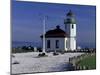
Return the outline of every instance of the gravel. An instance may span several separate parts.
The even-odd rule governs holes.
[[[47,53],[48,56],[46,57],[38,57],[38,53],[36,52],[30,52],[28,53],[17,53],[12,55],[16,56],[14,58],[12,57],[11,68],[12,70],[11,69],[12,74],[16,74],[27,73],[31,73],[46,72],[52,72],[63,71],[67,71],[67,65],[69,64],[67,64],[69,57],[77,56],[83,54],[81,53],[67,53],[61,54],[54,56],[53,57],[53,53]],[[13,63],[15,62],[16,61],[20,64],[12,64]]]

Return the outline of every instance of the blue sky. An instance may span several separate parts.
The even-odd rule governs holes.
[[[83,45],[89,47],[94,47],[95,45],[95,41],[96,43],[95,39],[96,39],[95,35],[95,31],[96,21],[95,22],[96,16],[96,7],[94,6],[75,5],[63,4],[54,4],[46,3],[30,2],[24,2],[16,1],[12,1],[12,40],[15,41],[22,41],[33,42],[37,42],[41,41],[40,36],[43,32],[43,26],[42,22],[44,14],[45,15],[49,17],[46,20],[46,31],[50,29],[54,29],[56,25],[60,25],[61,28],[64,29],[64,18],[66,17],[66,13],[70,10],[73,10],[71,11],[75,14],[77,25],[77,45]]]

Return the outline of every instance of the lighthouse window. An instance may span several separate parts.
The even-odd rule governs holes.
[[[50,48],[50,40],[47,40],[47,48]]]
[[[74,25],[72,25],[72,30],[74,27]]]
[[[66,49],[67,47],[67,39],[66,41]]]
[[[56,48],[59,48],[59,40],[56,40]]]

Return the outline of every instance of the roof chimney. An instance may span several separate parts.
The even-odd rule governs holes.
[[[55,27],[58,29],[60,29],[60,26],[58,25]]]

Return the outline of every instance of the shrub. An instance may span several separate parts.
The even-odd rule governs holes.
[[[40,54],[37,56],[41,57],[48,56],[44,53]]]
[[[54,52],[53,55],[60,55],[56,52]]]
[[[11,64],[20,64],[18,63],[20,62],[16,61]]]

